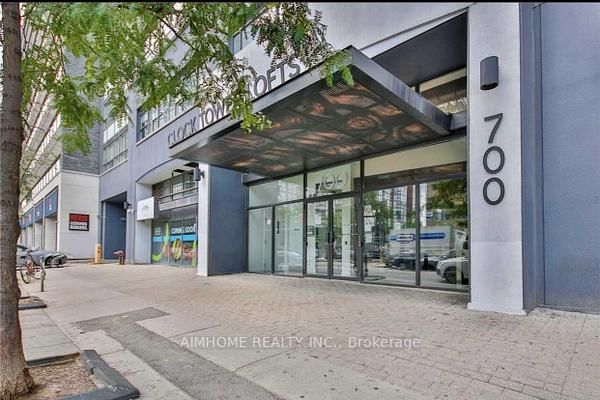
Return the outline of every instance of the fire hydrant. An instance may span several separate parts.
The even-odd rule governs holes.
[[[124,265],[125,263],[125,255],[124,251],[120,250],[113,252],[114,255],[118,256],[119,261],[119,265]]]

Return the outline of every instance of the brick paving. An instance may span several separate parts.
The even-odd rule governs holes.
[[[373,349],[341,347],[307,349],[313,356],[357,371],[367,376],[438,399],[600,399],[600,315],[537,309],[526,317],[465,310],[468,299],[466,294],[377,286],[339,281],[244,274],[205,278],[197,277],[194,270],[160,266],[79,266],[49,271],[48,292],[43,295],[50,307],[61,307],[67,296],[73,301],[84,302],[90,287],[119,292],[125,300],[133,297],[179,314],[215,322],[231,336],[252,334],[269,336],[332,337],[336,343],[347,343],[349,337],[392,337],[420,339],[420,346],[413,348],[385,348]]]

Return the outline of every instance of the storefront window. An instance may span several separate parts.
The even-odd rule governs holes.
[[[414,285],[416,281],[416,265],[417,261],[416,236],[417,219],[416,190],[414,184],[406,186],[373,191],[364,193],[364,246],[363,255],[364,263],[363,268],[365,281],[371,282],[392,283]]]
[[[248,272],[317,276],[331,278],[362,279],[366,282],[467,290],[470,272],[468,257],[468,212],[466,178],[466,144],[463,137],[445,142],[364,160],[364,175],[361,183],[361,170],[359,161],[306,174],[306,198],[302,201],[289,201],[293,199],[301,199],[302,175],[249,187],[250,207],[256,207],[248,210]],[[303,272],[305,256],[307,268]]]
[[[254,185],[249,187],[249,203],[250,207],[266,205],[302,199],[303,183],[303,175],[298,175],[262,184]]]
[[[466,178],[461,178],[420,184],[420,222],[421,226],[420,243],[421,254],[432,268],[421,271],[421,286],[433,286],[465,288],[470,277],[468,239],[468,219],[467,186]]]
[[[320,196],[354,191],[360,187],[360,163],[359,161],[314,172],[307,174],[307,198],[316,197]]]
[[[154,263],[193,267],[197,267],[197,230],[196,207],[195,205],[160,212],[159,217],[152,222],[152,262]]]
[[[267,207],[248,211],[248,272],[271,273],[272,257],[272,207]]]

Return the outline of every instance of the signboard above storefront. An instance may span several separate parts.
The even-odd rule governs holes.
[[[69,213],[69,231],[89,231],[89,214]]]
[[[225,105],[221,103],[209,104],[202,108],[195,109],[194,112],[190,113],[179,123],[175,122],[171,131],[168,135],[168,145],[171,147],[229,115],[229,108]],[[295,63],[291,63],[281,62],[281,63],[269,69],[263,74],[259,74],[254,78],[249,78],[248,91],[253,100],[258,98],[269,92],[276,87],[299,75],[302,70],[301,66]]]
[[[136,220],[147,220],[155,218],[155,198],[153,195],[152,197],[138,201],[137,206],[137,211]]]

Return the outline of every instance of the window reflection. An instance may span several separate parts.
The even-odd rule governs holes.
[[[248,211],[248,268],[249,272],[266,273],[271,273],[272,260],[271,256],[272,250],[272,217],[271,206],[266,208],[256,209]]]
[[[303,203],[299,202],[275,207],[275,223],[273,227],[275,231],[274,236],[274,248],[275,252],[274,257],[275,262],[274,267],[274,273],[294,275],[302,275],[303,271]]]
[[[421,199],[420,216],[421,231],[420,240],[421,255],[428,259],[430,265],[434,265],[435,269],[421,271],[421,285],[428,286],[456,287],[461,288],[468,284],[470,275],[468,241],[468,218],[467,185],[466,178],[460,179],[446,180],[430,183],[424,183],[420,185],[420,195]]]
[[[251,186],[249,188],[249,206],[252,207],[302,199],[303,183],[303,174],[294,176],[274,181]]]
[[[439,109],[447,113],[456,113],[466,111],[467,107],[467,86],[466,67],[444,75],[426,82],[421,83],[419,86],[421,96],[427,99]]]
[[[308,198],[352,191],[359,187],[358,182],[360,178],[360,162],[353,162],[347,164],[318,171],[309,173],[307,179],[306,197]]]
[[[383,283],[393,283],[414,285],[416,281],[416,244],[415,237],[416,233],[417,215],[415,189],[414,185],[399,187],[368,192],[364,194],[364,277],[366,281],[377,281]]]

